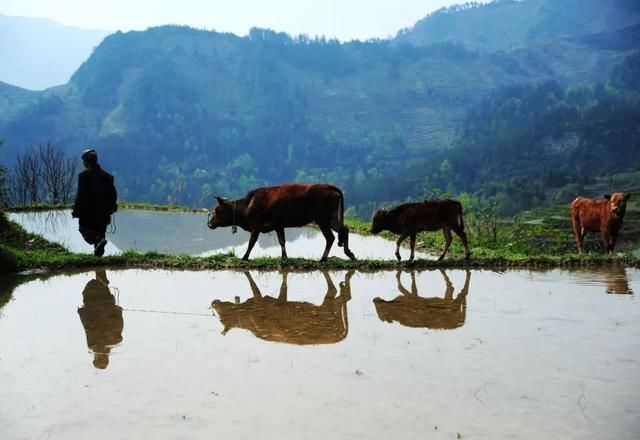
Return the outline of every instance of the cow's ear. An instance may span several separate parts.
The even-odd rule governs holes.
[[[216,199],[220,205],[225,204],[223,203],[227,202],[227,199],[226,198],[220,196],[216,196]]]
[[[604,194],[604,198],[608,200],[612,199],[611,198],[611,194]]]
[[[625,202],[627,200],[631,197],[631,193],[626,193],[624,197]]]

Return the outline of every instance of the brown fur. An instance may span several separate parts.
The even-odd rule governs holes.
[[[411,250],[410,261],[414,259],[416,235],[420,232],[427,231],[436,231],[442,229],[445,239],[445,246],[439,260],[444,258],[452,241],[451,230],[455,232],[461,239],[465,248],[465,258],[470,258],[470,252],[464,226],[462,205],[458,201],[446,199],[444,200],[428,200],[418,203],[408,203],[400,205],[390,210],[379,210],[373,216],[371,232],[375,235],[385,229],[400,236],[397,241],[396,254],[397,259],[402,260],[399,251],[401,243],[409,236],[411,241]]]
[[[626,202],[632,194],[616,192],[611,195],[605,195],[603,199],[590,199],[582,197],[578,197],[571,203],[570,208],[573,227],[577,246],[579,253],[583,253],[583,248],[584,238],[587,232],[600,232],[602,239],[605,253],[613,252],[626,210]]]
[[[254,297],[240,304],[215,300],[212,305],[224,327],[223,335],[233,328],[244,328],[263,340],[301,345],[314,344],[327,344],[336,343],[346,338],[348,330],[347,302],[351,299],[350,279],[354,272],[347,272],[344,283],[340,283],[340,295],[336,296],[337,290],[328,273],[323,271],[328,288],[322,304],[318,306],[308,302],[288,301],[287,273],[283,272],[279,298],[263,296],[249,273],[245,272]]]
[[[251,233],[248,248],[242,259],[247,260],[260,233],[276,231],[282,252],[282,258],[287,259],[284,230],[288,227],[301,227],[315,222],[319,227],[326,240],[326,246],[321,261],[326,260],[334,240],[332,230],[338,232],[338,246],[344,247],[345,254],[352,259],[356,259],[348,247],[348,228],[343,224],[344,198],[342,191],[333,185],[323,184],[286,184],[278,186],[257,188],[248,193],[244,198],[232,201],[217,196],[218,205],[210,215],[207,227],[212,228],[230,226],[238,226]]]
[[[374,302],[379,319],[386,322],[397,322],[404,326],[418,328],[443,329],[454,329],[464,325],[466,318],[466,298],[469,288],[470,272],[466,271],[465,283],[459,294],[453,298],[454,288],[446,273],[440,270],[445,282],[445,291],[444,298],[435,297],[427,298],[419,296],[416,285],[415,272],[411,272],[411,291],[407,290],[402,284],[400,279],[401,271],[396,273],[397,287],[402,294],[392,300],[388,301],[375,297]]]

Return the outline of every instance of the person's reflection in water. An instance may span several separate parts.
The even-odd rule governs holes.
[[[384,300],[378,297],[374,299],[375,307],[380,320],[391,323],[395,321],[407,327],[438,329],[454,329],[462,326],[466,319],[466,299],[469,289],[471,272],[467,270],[464,285],[459,294],[453,298],[454,288],[445,271],[440,270],[445,282],[445,293],[444,298],[437,297],[427,298],[419,296],[414,271],[410,272],[411,278],[411,292],[402,285],[401,278],[401,270],[396,273],[397,287],[402,294],[390,301]]]
[[[88,282],[83,291],[83,306],[77,309],[86,334],[87,344],[94,355],[93,365],[97,368],[104,369],[108,366],[110,349],[122,341],[123,323],[123,315],[122,308],[116,304],[116,300],[108,288],[109,282],[104,270],[98,270],[96,274],[96,278]]]
[[[344,281],[340,283],[340,294],[337,296],[337,290],[328,273],[322,270],[327,285],[327,289],[322,305],[299,301],[288,301],[287,271],[282,273],[282,281],[278,298],[263,296],[249,272],[245,273],[252,291],[253,297],[241,303],[224,302],[219,300],[213,300],[212,306],[224,327],[223,335],[233,328],[242,328],[248,330],[258,338],[269,341],[302,345],[313,344],[329,344],[336,343],[346,338],[348,331],[347,302],[351,299],[350,280],[354,271],[347,272]]]

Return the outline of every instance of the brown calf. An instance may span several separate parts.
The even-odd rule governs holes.
[[[584,238],[587,232],[600,232],[604,247],[605,253],[612,252],[615,246],[619,231],[622,225],[624,216],[626,211],[626,203],[632,194],[617,192],[611,195],[605,194],[603,199],[598,200],[581,197],[576,198],[570,205],[571,215],[577,246],[579,253],[583,253],[583,246]]]
[[[388,211],[383,209],[376,212],[373,217],[371,231],[374,235],[384,230],[400,235],[396,243],[397,245],[395,254],[398,260],[401,260],[400,251],[400,245],[406,238],[410,236],[411,248],[410,261],[414,260],[416,234],[423,231],[434,231],[442,229],[445,239],[445,245],[443,251],[438,260],[442,260],[446,255],[452,240],[451,229],[459,236],[463,243],[465,250],[465,258],[470,258],[470,253],[467,238],[464,230],[463,211],[460,202],[448,199],[442,200],[428,200],[418,203],[408,203],[400,205]]]
[[[284,229],[288,227],[301,227],[313,222],[318,225],[326,240],[326,246],[321,261],[326,260],[334,240],[333,230],[338,233],[338,246],[343,247],[346,255],[351,259],[356,259],[348,246],[348,228],[343,225],[344,199],[342,191],[333,185],[323,184],[287,184],[278,186],[257,188],[248,193],[244,198],[232,201],[217,196],[218,206],[209,214],[208,225],[210,229],[228,226],[238,226],[251,233],[249,244],[243,259],[248,260],[250,253],[256,242],[260,233],[276,231],[283,259],[287,259]]]

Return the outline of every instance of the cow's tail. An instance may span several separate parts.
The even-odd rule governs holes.
[[[457,221],[458,225],[460,228],[460,230],[464,231],[464,223],[463,208],[461,203],[459,202],[457,202],[458,208],[458,217]]]
[[[349,248],[348,242],[349,230],[344,224],[344,195],[342,191],[337,187],[336,189],[339,195],[338,225],[338,246],[343,247],[345,255],[346,255],[352,260],[356,259],[354,255]]]

